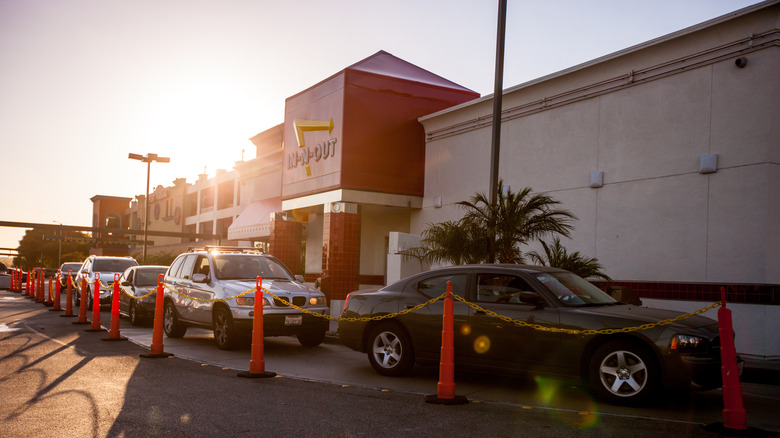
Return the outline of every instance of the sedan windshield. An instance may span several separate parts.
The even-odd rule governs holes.
[[[222,280],[251,279],[256,279],[258,276],[270,280],[293,280],[293,276],[285,267],[275,260],[271,258],[262,256],[255,256],[243,254],[224,254],[215,257],[217,277]]]
[[[566,272],[553,272],[551,273],[538,273],[534,276],[550,290],[560,303],[566,306],[582,306],[609,305],[617,303],[611,296],[587,281],[572,273]]]

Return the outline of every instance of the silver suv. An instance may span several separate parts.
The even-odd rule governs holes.
[[[177,338],[184,336],[188,326],[213,329],[215,342],[220,349],[227,350],[236,348],[241,338],[246,338],[251,335],[254,312],[255,292],[236,297],[256,286],[256,277],[262,277],[262,287],[293,304],[314,313],[325,315],[329,312],[323,292],[304,285],[302,276],[295,276],[276,258],[251,248],[207,247],[192,250],[178,256],[171,265],[165,277],[164,331],[168,337]],[[263,297],[263,331],[265,336],[296,336],[303,346],[316,346],[323,342],[328,325],[326,318],[309,315],[286,305],[264,292]]]
[[[100,304],[110,304],[112,295],[114,279],[114,274],[121,274],[128,268],[139,264],[133,257],[98,256],[92,255],[87,258],[83,263],[75,279],[74,285],[79,292],[73,294],[76,306],[80,303],[80,290],[82,279],[86,278],[89,284],[87,288],[87,307],[92,309],[92,303],[94,295],[94,287],[95,273],[99,273],[100,281]]]

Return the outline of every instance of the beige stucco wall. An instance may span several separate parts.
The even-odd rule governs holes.
[[[779,159],[780,57],[776,34],[762,39],[775,44],[747,43],[744,38],[777,28],[780,5],[776,4],[732,18],[717,20],[505,91],[499,175],[515,192],[527,186],[551,195],[579,217],[572,240],[563,240],[568,249],[599,258],[613,279],[686,282],[780,283]],[[410,233],[420,233],[428,223],[459,218],[463,212],[452,204],[488,190],[492,99],[487,98],[421,118],[427,134],[425,197],[422,210],[412,214]],[[699,161],[702,154],[718,154],[718,171],[710,174],[699,174]],[[604,187],[590,189],[590,172],[604,173]],[[733,61],[741,55],[749,59],[746,68],[738,68]],[[434,208],[434,198],[441,196],[443,207]]]

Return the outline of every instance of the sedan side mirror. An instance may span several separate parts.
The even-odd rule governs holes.
[[[208,279],[207,275],[201,273],[197,273],[192,275],[192,281],[195,283],[206,283]]]
[[[126,280],[119,283],[123,286],[131,286],[131,282],[127,280]]]
[[[301,283],[304,283],[305,281],[304,276],[299,274],[294,276],[295,280]]]

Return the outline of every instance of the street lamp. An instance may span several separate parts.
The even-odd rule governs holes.
[[[57,265],[58,269],[61,264],[62,240],[63,241],[64,236],[63,235],[63,224],[60,222],[55,220],[51,222],[58,223],[60,227],[60,233],[59,231],[60,236],[58,245],[58,260]]]
[[[142,263],[146,264],[147,247],[148,215],[149,193],[150,173],[151,163],[154,161],[162,163],[166,163],[170,162],[170,157],[159,157],[157,154],[149,153],[145,156],[139,154],[129,153],[128,158],[141,161],[147,163],[147,170],[146,193],[145,201],[144,222],[143,252]]]

